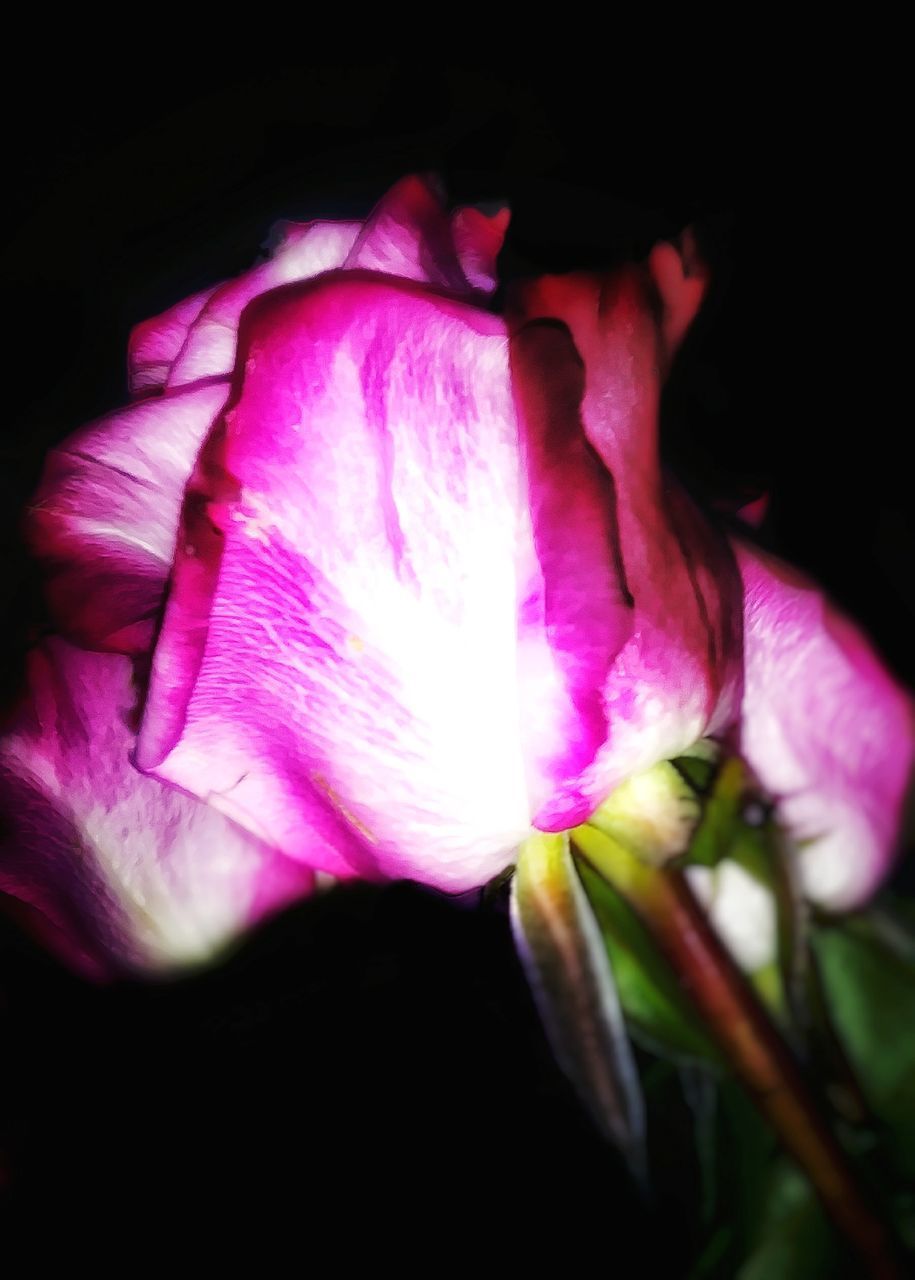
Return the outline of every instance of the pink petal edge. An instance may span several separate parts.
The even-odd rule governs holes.
[[[50,639],[30,655],[27,695],[0,738],[0,784],[6,821],[0,852],[0,891],[22,901],[46,939],[63,958],[93,978],[110,977],[129,971],[154,971],[202,961],[267,914],[309,892],[314,882],[310,870],[278,854],[197,800],[136,771],[128,761],[134,738],[128,724],[135,699],[130,660],[119,655],[81,652],[59,639]]]
[[[761,550],[737,539],[733,540],[745,588],[745,690],[742,714],[742,749],[751,766],[778,803],[777,811],[800,846],[799,859],[801,881],[809,899],[828,909],[845,910],[865,902],[888,872],[898,847],[900,820],[915,758],[915,725],[912,698],[892,677],[862,633],[828,601],[823,592],[800,573]]]
[[[141,400],[77,431],[48,456],[40,485],[28,509],[25,523],[31,548],[46,571],[49,602],[57,626],[66,636],[87,647],[130,653],[143,652],[150,644],[171,566],[185,484],[201,444],[226,401],[228,383],[217,383]]]

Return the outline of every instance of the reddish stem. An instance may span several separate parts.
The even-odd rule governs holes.
[[[806,1173],[835,1226],[855,1248],[874,1280],[900,1280],[905,1273],[896,1260],[891,1237],[862,1194],[844,1153],[822,1115],[796,1061],[753,990],[717,936],[681,872],[645,865],[617,846],[596,851],[589,839],[584,856],[625,896],[645,921],[739,1078],[788,1151]]]

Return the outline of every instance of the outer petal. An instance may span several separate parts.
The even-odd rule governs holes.
[[[616,497],[612,479],[584,436],[580,416],[585,371],[567,330],[534,320],[514,335],[511,345],[512,378],[520,423],[528,512],[519,525],[519,573],[520,601],[518,639],[523,743],[528,761],[528,784],[535,824],[546,829],[565,829],[585,821],[604,795],[595,796],[585,782],[610,730],[604,691],[614,660],[632,635],[633,611],[623,576],[616,519]]]
[[[492,293],[498,284],[494,266],[508,228],[509,209],[487,214],[478,209],[457,209],[449,222],[433,190],[420,178],[406,178],[386,195],[360,237],[362,224],[357,221],[317,221],[283,224],[268,261],[227,284],[211,286],[135,326],[128,343],[128,387],[132,397],[144,396],[165,387],[182,387],[200,378],[227,375],[232,369],[233,339],[243,307],[262,292],[342,267],[359,239],[351,264],[471,292]],[[196,329],[194,342],[187,342],[190,329]],[[180,355],[178,370],[171,372]]]
[[[0,742],[0,792],[5,823],[0,841],[0,890],[30,905],[46,936],[66,958],[94,976],[108,976],[126,969],[160,969],[205,958],[267,912],[310,890],[314,879],[308,869],[281,856],[204,804],[135,771],[128,759],[134,736],[126,725],[135,699],[129,659],[116,655],[83,653],[58,639],[31,654],[29,696]]]
[[[128,348],[128,385],[131,396],[140,396],[163,388],[166,384],[171,367],[183,346],[190,328],[218,286],[213,286],[174,305],[162,313],[137,325],[131,332]]]
[[[657,437],[663,340],[658,331],[663,313],[646,272],[632,268],[610,277],[576,275],[543,278],[521,288],[513,300],[513,328],[517,331],[536,318],[566,327],[585,367],[579,414],[587,437],[613,479],[620,571],[632,608],[631,637],[615,654],[602,691],[609,735],[596,759],[580,778],[579,789],[594,809],[621,780],[687,748],[699,738],[724,728],[736,713],[739,696],[740,613],[739,581],[728,547],[704,521],[683,493],[664,481],[660,470]],[[538,814],[537,825],[552,831],[579,821],[578,812],[559,809]]]
[[[506,212],[489,217],[472,209],[461,210],[451,219],[431,186],[420,177],[408,177],[392,187],[365,222],[316,222],[286,225],[270,259],[212,293],[191,327],[167,377],[169,387],[183,386],[203,378],[227,376],[234,368],[239,322],[244,308],[258,296],[280,286],[304,281],[338,268],[365,269],[433,285],[462,295],[493,291],[495,262],[508,222]]]
[[[648,268],[661,303],[660,332],[663,362],[668,368],[702,304],[708,285],[708,272],[699,254],[692,231],[688,230],[683,233],[679,247],[663,241],[654,247],[648,259]]]
[[[49,455],[39,489],[28,512],[28,531],[32,548],[49,569],[49,596],[58,626],[69,636],[87,647],[130,653],[142,652],[149,644],[171,566],[185,484],[201,444],[226,400],[228,384],[223,382],[140,401],[78,431]]]
[[[316,221],[303,224],[287,224],[282,240],[268,260],[218,289],[213,293],[188,332],[186,339],[169,372],[168,387],[181,387],[205,378],[229,376],[234,369],[239,321],[243,310],[250,302],[265,292],[284,285],[310,279],[324,272],[338,268],[344,263],[360,230],[359,222],[337,222]]]
[[[496,262],[502,247],[510,219],[509,208],[503,208],[492,214],[487,214],[474,207],[464,207],[452,214],[451,229],[453,240],[463,274],[470,286],[488,295],[497,288]]]
[[[742,746],[745,757],[779,805],[779,813],[796,840],[805,842],[800,851],[801,880],[808,897],[825,907],[841,911],[865,900],[885,875],[895,849],[902,808],[915,756],[915,725],[911,698],[895,682],[861,633],[829,603],[815,585],[778,560],[742,542],[734,542],[745,589],[745,689],[742,717]]]
[[[454,891],[476,886],[504,867],[529,828],[529,809],[519,731],[516,553],[520,495],[519,453],[503,326],[496,318],[405,285],[395,287],[371,277],[340,275],[334,282],[265,299],[252,316],[241,397],[208,444],[187,507],[174,584],[156,654],[137,758],[139,765],[208,798],[286,852],[337,873],[341,848],[334,838],[321,850],[302,833],[302,815],[329,835],[350,831],[344,863],[366,874],[415,877]]]
[[[609,666],[631,631],[631,610],[617,570],[612,484],[580,430],[581,364],[570,342],[550,326],[532,325],[513,344],[514,399],[500,322],[416,291],[341,277],[321,291],[264,306],[253,320],[245,384],[224,440],[211,440],[191,489],[166,625],[158,648],[139,762],[212,797],[244,821],[274,810],[269,838],[295,853],[297,813],[307,810],[310,828],[329,822],[329,856],[339,854],[339,814],[386,847],[372,850],[353,842],[350,866],[416,876],[455,889],[477,884],[503,865],[534,812],[546,806],[575,822],[595,806],[577,782],[607,737],[602,693]],[[207,699],[230,687],[240,648],[255,645],[254,667],[268,667],[262,710],[249,689],[238,700],[270,724],[277,715],[275,662],[281,661],[298,697],[308,695],[294,747],[289,745],[288,697],[282,700],[282,729],[213,730]],[[402,812],[395,810],[391,734],[412,761]],[[309,708],[316,719],[338,722],[356,773],[331,757],[342,744],[313,745],[328,730],[308,720]],[[263,630],[235,639],[217,636],[223,613],[258,616]],[[382,737],[383,762],[359,764],[351,739],[367,730]],[[302,633],[278,634],[278,619],[299,616]],[[248,755],[259,734],[263,761],[252,770]],[[519,794],[519,754],[527,795]],[[382,782],[373,799],[368,776]],[[292,777],[287,762],[302,754]],[[278,587],[265,601],[265,583]]]
[[[347,269],[364,269],[435,286],[462,295],[473,292],[459,259],[452,231],[452,223],[438,195],[429,183],[417,176],[408,176],[391,188],[366,221],[346,261]]]

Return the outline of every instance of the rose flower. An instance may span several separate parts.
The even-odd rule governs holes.
[[[130,406],[78,432],[51,454],[28,518],[59,637],[34,656],[30,687],[0,746],[7,827],[0,858],[0,889],[26,902],[100,969],[170,965],[207,952],[265,912],[309,889],[315,869],[338,877],[409,878],[455,893],[481,885],[509,865],[531,828],[557,832],[583,822],[621,782],[707,737],[734,738],[802,841],[807,891],[826,905],[847,906],[871,890],[888,862],[913,749],[909,704],[856,631],[830,611],[817,592],[748,546],[731,547],[661,470],[657,433],[661,380],[702,297],[703,279],[671,245],[658,246],[646,264],[605,275],[546,277],[516,290],[503,318],[487,308],[507,217],[465,209],[449,216],[424,181],[398,183],[365,222],[287,225],[266,263],[137,327],[129,345]]]

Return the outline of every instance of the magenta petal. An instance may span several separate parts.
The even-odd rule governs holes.
[[[162,313],[137,325],[131,332],[128,348],[128,388],[133,398],[165,387],[172,366],[186,339],[189,329],[215,291],[215,286],[198,293],[174,305]]]
[[[204,378],[229,376],[234,367],[239,323],[243,309],[259,295],[281,286],[304,281],[338,268],[363,269],[434,285],[464,295],[478,290],[490,293],[495,286],[495,262],[508,222],[507,211],[490,217],[470,208],[457,212],[452,222],[431,186],[419,177],[409,177],[394,185],[364,223],[317,221],[303,224],[287,223],[270,259],[212,293],[189,329],[181,351],[174,358],[168,377],[168,387],[185,386]]]
[[[140,401],[78,431],[48,456],[42,481],[27,515],[31,547],[48,568],[48,591],[55,619],[62,632],[88,647],[138,653],[148,645],[172,561],[184,488],[199,447],[226,400],[227,384],[219,383]]]
[[[513,328],[538,320],[568,331],[583,365],[582,392],[578,413],[586,436],[603,463],[613,489],[617,570],[632,608],[626,643],[614,649],[604,688],[604,711],[609,727],[607,740],[583,781],[584,794],[601,799],[629,775],[684,750],[702,736],[722,730],[736,714],[740,690],[740,581],[725,542],[707,525],[683,493],[665,481],[660,468],[657,439],[662,337],[656,296],[647,272],[630,267],[609,277],[574,275],[542,278],[520,288],[513,301]]]
[[[496,269],[497,258],[502,247],[510,219],[510,211],[505,207],[490,216],[471,206],[457,210],[451,217],[451,232],[455,248],[463,274],[471,287],[488,295],[494,292],[498,284]]]
[[[391,188],[369,216],[346,261],[347,269],[364,269],[431,285],[463,295],[470,294],[475,287],[464,274],[452,232],[452,222],[437,194],[424,179],[410,175]],[[482,227],[470,220],[469,231],[465,227],[464,242],[469,261],[483,237]],[[468,261],[473,271],[486,270],[486,264]]]
[[[685,231],[679,248],[665,241],[656,245],[649,256],[648,269],[659,296],[661,307],[660,335],[664,362],[668,367],[700,309],[708,286],[708,272],[700,257],[692,231]]]
[[[742,749],[751,767],[778,803],[777,813],[800,846],[800,873],[805,892],[813,901],[829,909],[847,909],[864,901],[886,874],[896,849],[902,810],[915,756],[915,726],[911,699],[886,670],[863,635],[824,596],[814,584],[772,556],[735,539],[735,547],[745,589],[745,692],[742,715]]]
[[[531,539],[520,567],[519,654],[523,739],[528,757],[528,774],[536,827],[559,831],[582,823],[605,797],[591,768],[610,731],[604,692],[613,661],[632,632],[633,604],[623,580],[618,552],[613,481],[585,438],[580,416],[585,371],[567,329],[535,320],[512,337],[512,375],[524,442]]]
[[[227,377],[234,370],[239,322],[243,310],[255,298],[277,287],[310,279],[322,273],[342,266],[358,234],[360,223],[315,221],[303,224],[287,224],[282,239],[269,259],[214,292],[190,329],[169,373],[168,384],[171,388],[189,385],[204,378]]]
[[[28,696],[0,741],[0,793],[5,822],[0,847],[0,891],[29,905],[45,936],[68,960],[96,978],[130,969],[156,970],[204,959],[267,913],[310,891],[314,880],[308,869],[281,856],[197,800],[140,773],[128,761],[134,738],[127,724],[135,701],[130,660],[118,655],[84,653],[55,638],[30,655]]]
[[[174,583],[157,649],[137,757],[140,766],[207,798],[284,851],[333,872],[342,866],[377,875],[412,877],[455,891],[479,885],[507,864],[531,823],[518,721],[516,528],[523,517],[517,426],[511,398],[506,334],[499,319],[406,285],[341,274],[334,281],[263,300],[251,317],[240,398],[206,447],[186,512]]]

